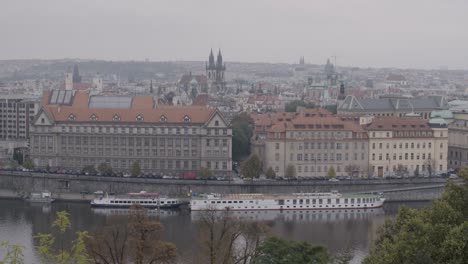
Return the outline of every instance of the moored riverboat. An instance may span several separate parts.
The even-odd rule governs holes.
[[[142,206],[146,208],[155,208],[166,209],[177,208],[181,206],[184,202],[183,200],[175,198],[164,197],[157,193],[149,193],[142,191],[138,193],[129,193],[123,197],[114,196],[110,196],[106,194],[100,197],[96,198],[91,201],[91,206],[94,207],[122,208],[130,208],[132,205],[137,204]]]
[[[385,199],[381,194],[342,194],[335,191],[327,193],[304,193],[282,194],[209,194],[193,195],[190,204],[190,209],[194,211],[213,210],[237,210],[241,211],[258,210],[311,210],[358,209],[375,208],[382,207]]]
[[[45,191],[41,191],[43,192],[35,193],[30,193],[30,195],[24,199],[27,201],[33,203],[51,203],[55,201],[55,200],[52,196],[51,192]]]

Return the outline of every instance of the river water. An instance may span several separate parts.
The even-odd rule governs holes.
[[[255,221],[265,221],[270,227],[273,234],[287,239],[300,240],[326,245],[331,253],[350,252],[354,255],[352,263],[360,263],[368,252],[376,238],[377,230],[384,222],[386,218],[394,217],[399,207],[403,205],[414,208],[421,208],[429,205],[429,202],[411,202],[409,203],[386,203],[383,208],[363,210],[307,211],[289,211],[235,212],[236,216],[240,216]],[[33,238],[35,234],[50,232],[50,226],[57,211],[65,210],[69,212],[72,225],[69,235],[71,240],[75,231],[86,230],[93,231],[105,225],[106,221],[114,214],[121,214],[126,212],[113,209],[100,209],[90,208],[89,204],[83,203],[77,203],[57,202],[47,206],[32,204],[19,200],[0,200],[0,241],[7,241],[25,246],[25,263],[38,263],[35,248],[36,242]],[[180,211],[165,211],[150,213],[160,220],[164,227],[163,238],[175,244],[179,253],[186,256],[195,250],[195,221],[198,216],[185,210]],[[5,252],[0,252],[1,256]]]

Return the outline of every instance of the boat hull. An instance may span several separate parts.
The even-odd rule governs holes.
[[[140,205],[145,208],[152,209],[174,209],[178,208],[182,205],[181,203],[177,204],[163,205],[150,205],[137,203],[131,204],[100,204],[91,202],[91,206],[95,208],[129,208],[133,205],[136,204]]]
[[[316,195],[311,194],[305,195],[301,194],[285,195],[267,195],[257,194],[251,195],[247,194],[231,195],[224,196],[208,195],[207,198],[196,198],[191,200],[190,209],[193,211],[205,211],[209,210],[220,211],[226,210],[235,211],[244,211],[293,210],[337,210],[360,209],[369,209],[382,207],[384,203],[385,199],[379,195],[354,195],[356,194],[343,195],[336,193],[321,193]]]
[[[34,203],[51,203],[55,201],[55,199],[51,198],[41,198],[37,199],[26,199],[27,202]]]

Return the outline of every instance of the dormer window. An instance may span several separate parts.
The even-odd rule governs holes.
[[[215,126],[219,126],[219,121],[217,119],[215,122]]]
[[[121,119],[122,118],[118,115],[116,114],[114,115],[112,120],[115,121],[120,121]]]
[[[68,119],[68,120],[73,121],[77,120],[76,119],[76,116],[73,114],[69,114]]]
[[[93,121],[97,121],[98,118],[97,117],[95,114],[93,114],[90,116],[90,120]]]
[[[183,123],[187,123],[191,122],[191,120],[189,116],[185,115],[183,121],[185,122]]]
[[[160,120],[160,122],[167,122],[167,117],[163,115],[161,115]]]
[[[140,114],[138,114],[136,118],[136,121],[143,121],[144,119],[142,115]]]

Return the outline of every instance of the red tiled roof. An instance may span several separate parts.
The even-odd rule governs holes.
[[[42,107],[55,121],[72,122],[68,117],[72,114],[75,118],[74,122],[129,122],[161,123],[161,117],[165,116],[168,123],[185,123],[183,118],[187,115],[190,119],[190,123],[206,123],[217,110],[214,108],[209,108],[205,106],[163,106],[159,105],[156,107],[152,96],[138,96],[132,97],[131,109],[111,108],[89,108],[89,94],[84,91],[77,91],[72,101],[72,105],[48,105],[49,91],[43,93],[42,103]],[[97,121],[92,121],[90,118],[93,114],[97,116]],[[143,117],[143,121],[137,121],[138,114]],[[120,118],[120,121],[113,120],[116,115]]]

